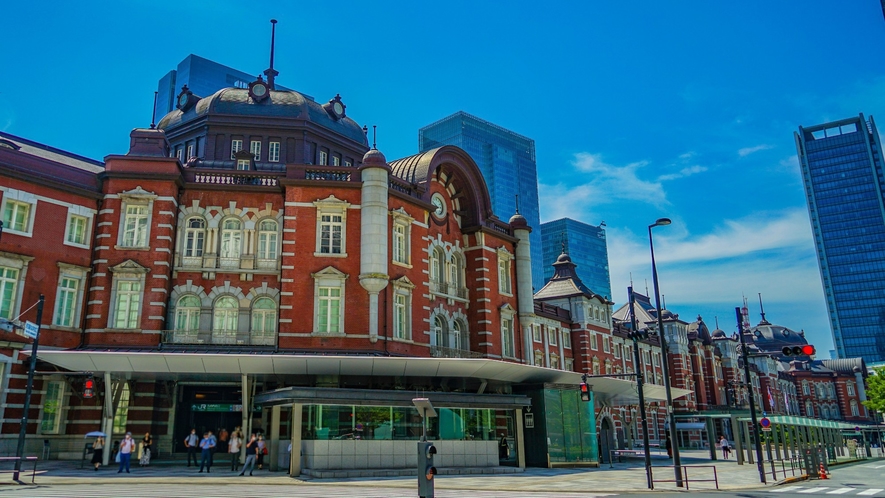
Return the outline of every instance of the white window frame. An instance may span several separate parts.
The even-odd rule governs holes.
[[[260,260],[271,260],[275,261],[279,258],[280,252],[279,248],[280,244],[279,229],[280,224],[276,219],[270,218],[261,219],[256,225],[257,231],[256,257]],[[265,223],[273,223],[274,229],[268,229],[264,227]]]
[[[561,329],[563,347],[567,349],[571,349],[571,343],[570,330],[566,328],[562,328],[564,329]]]
[[[64,239],[64,245],[80,248],[89,249],[90,245],[93,217],[96,211],[82,206],[75,205],[69,207]],[[84,223],[82,237],[82,242],[72,241],[71,239],[73,232],[73,221],[76,219],[82,219]]]
[[[187,151],[186,156],[187,160],[191,160],[190,159],[195,157],[195,145],[193,144],[188,144],[187,147]]]
[[[191,216],[184,220],[182,239],[181,256],[185,258],[202,258],[206,250],[207,232],[207,221],[201,216]],[[202,227],[192,227],[191,223],[195,221],[201,222]]]
[[[26,237],[32,237],[37,208],[37,196],[29,192],[3,187],[3,193],[2,206],[0,206],[0,218],[4,223],[3,232]],[[27,205],[28,210],[27,219],[25,222],[24,230],[18,230],[14,229],[12,224],[7,222],[6,217],[7,208],[11,204],[22,206]]]
[[[114,267],[109,267],[109,271],[113,273],[112,284],[111,300],[109,304],[108,323],[107,328],[113,330],[121,330],[134,331],[140,329],[141,320],[145,305],[144,296],[146,275],[150,270],[131,260],[128,260]],[[126,292],[137,293],[138,301],[137,317],[135,321],[135,327],[117,327],[116,315],[120,310],[118,309],[120,284],[125,282],[128,283],[139,283],[139,290]],[[127,326],[131,322],[126,321]]]
[[[319,152],[318,165],[327,165],[328,163],[328,152],[321,150]]]
[[[139,187],[134,190],[118,194],[122,202],[121,206],[117,244],[116,249],[137,250],[150,250],[150,246],[152,223],[153,203],[158,196],[150,192],[145,191]],[[146,211],[144,235],[144,240],[133,240],[133,245],[126,245],[127,220],[129,217],[129,207],[144,207]]]
[[[507,358],[516,359],[516,344],[514,332],[515,332],[515,319],[516,311],[508,304],[500,308],[501,326],[501,347],[502,357]]]
[[[552,346],[558,346],[558,340],[557,336],[559,332],[557,328],[548,326],[547,328],[548,344]]]
[[[347,258],[347,213],[350,203],[336,198],[333,195],[328,198],[316,201],[313,203],[316,208],[316,232],[315,251],[314,256],[319,257]],[[331,233],[335,226],[340,226],[340,245],[338,252],[333,252]],[[323,226],[327,224],[330,228],[330,240],[329,242],[330,252],[322,252],[323,240]],[[333,220],[337,216],[341,216],[339,221]],[[333,219],[324,221],[324,217],[329,217]]]
[[[352,167],[352,161],[344,159],[344,167]]]
[[[8,280],[14,286],[12,290],[11,297],[10,308],[7,316],[1,316],[10,320],[17,318],[20,312],[24,288],[26,281],[28,266],[34,257],[5,252],[0,252],[0,269],[9,269],[18,272],[12,279]],[[0,291],[6,286],[0,286]]]
[[[513,296],[512,281],[511,275],[512,273],[512,263],[513,255],[503,247],[497,250],[498,261],[497,265],[498,279],[499,286],[498,287],[499,293],[506,296]]]
[[[854,384],[850,381],[846,383],[847,390],[847,394],[850,396],[855,396],[855,391]]]
[[[239,261],[243,254],[243,249],[244,241],[243,232],[244,223],[239,217],[225,217],[219,224],[218,245],[219,268],[239,269],[240,265]],[[238,228],[226,228],[225,223],[234,222],[238,223]],[[236,266],[229,262],[222,263],[221,259],[228,260],[236,260]]]
[[[198,295],[194,294],[186,294],[179,297],[175,304],[174,316],[172,325],[174,330],[185,332],[197,332],[201,330],[202,301]],[[183,306],[182,303],[185,299],[195,299],[197,304],[194,306]]]
[[[542,343],[542,337],[543,339],[542,333],[541,324],[532,324],[532,339],[534,343]]]
[[[590,336],[590,347],[592,351],[598,351],[598,342],[597,333],[591,331]]]
[[[566,371],[574,371],[574,360],[571,358],[565,358],[564,361],[564,368],[562,368]]]
[[[212,330],[213,334],[218,333],[222,334],[239,332],[240,319],[240,307],[239,300],[234,296],[227,294],[219,297],[212,303]],[[232,303],[234,306],[228,306],[220,307],[219,303]]]
[[[852,399],[851,401],[850,399],[850,412],[852,416],[856,417],[860,416],[860,412],[858,404],[856,400]]]
[[[81,313],[83,306],[83,300],[87,283],[87,274],[91,269],[86,267],[82,267],[58,262],[59,271],[52,326],[66,328],[79,328]],[[65,310],[61,310],[63,294],[72,294],[72,300],[69,304],[71,321],[67,324],[63,323],[62,318]],[[70,288],[62,287],[62,283],[66,280],[70,280],[76,283],[76,288],[71,291]]]
[[[392,219],[392,236],[391,244],[392,248],[391,252],[392,264],[408,268],[412,268],[411,261],[411,226],[415,219],[407,214],[403,208],[399,208],[390,212]]]
[[[250,152],[252,155],[255,162],[259,162],[261,157],[261,153],[262,143],[260,140],[251,140],[250,143]]]
[[[310,274],[314,279],[314,302],[313,325],[313,335],[328,336],[346,336],[345,332],[346,282],[348,275],[330,266],[318,272]],[[321,289],[338,289],[340,294],[337,297],[339,301],[338,320],[338,331],[320,331]]]
[[[47,380],[45,383],[45,388],[41,405],[40,416],[40,434],[58,434],[62,433],[63,414],[65,406],[66,382],[57,380]],[[49,403],[55,403],[54,413],[49,415],[47,405]],[[50,399],[50,393],[54,386],[56,394],[54,399]],[[51,422],[51,425],[47,428],[47,422]]]
[[[243,139],[231,139],[231,149],[230,160],[234,160],[237,153],[242,150],[243,144]]]
[[[331,165],[334,166],[340,166],[340,158],[337,156],[333,154],[331,157]]]
[[[270,141],[268,149],[268,162],[280,162],[280,157],[281,143],[278,141]]]
[[[415,286],[406,277],[402,277],[392,282],[394,299],[393,300],[393,340],[411,341],[413,339],[412,334],[412,293]]]
[[[259,296],[253,301],[251,310],[250,323],[250,335],[256,332],[263,336],[276,334],[279,315],[278,311],[279,307],[275,300],[268,296]],[[256,306],[264,300],[268,301],[273,304],[273,308],[257,308]],[[256,328],[256,319],[259,319],[260,327]],[[270,324],[270,330],[266,329],[268,324]]]
[[[610,341],[608,336],[604,335],[602,337],[603,348],[603,352],[606,353],[611,353]]]

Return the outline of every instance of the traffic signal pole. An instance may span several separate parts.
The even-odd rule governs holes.
[[[761,441],[761,432],[759,428],[755,406],[755,398],[749,370],[749,353],[744,334],[742,323],[743,321],[740,307],[736,307],[735,309],[739,335],[745,380],[748,390],[748,399],[751,417],[751,421],[754,433],[756,457],[756,461],[761,483],[766,484],[766,478],[764,468]]]
[[[644,395],[644,366],[640,364],[639,342],[638,344],[639,335],[634,310],[635,303],[633,289],[631,285],[628,289],[631,323],[631,332],[630,337],[633,343],[634,361],[634,371],[636,375],[636,379],[640,409],[641,425],[643,433],[643,445],[648,489],[654,490],[652,465],[650,455],[650,448],[647,415],[646,411]]]
[[[35,373],[40,330],[45,299],[43,294],[40,294],[37,305],[36,320],[37,331],[36,336],[33,340],[24,402],[16,453],[17,458],[14,469],[13,476],[13,480],[18,481],[20,475],[23,456],[30,404],[33,388],[33,382]]]

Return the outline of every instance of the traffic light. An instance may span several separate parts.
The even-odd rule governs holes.
[[[580,385],[581,400],[585,402],[589,402],[591,400],[590,391],[590,386],[586,383],[582,382]]]
[[[418,443],[418,495],[422,498],[434,498],[434,486],[433,479],[437,472],[433,460],[437,450],[433,443],[423,441]]]
[[[647,340],[649,337],[649,333],[648,329],[641,329],[634,331],[632,330],[627,333],[628,337],[633,340]]]
[[[93,377],[89,377],[84,381],[83,392],[83,397],[86,399],[94,398],[95,382]]]
[[[802,346],[787,346],[782,349],[782,354],[785,356],[813,356],[816,352],[814,345],[804,345]]]

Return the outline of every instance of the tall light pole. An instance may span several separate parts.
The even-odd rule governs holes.
[[[766,484],[766,478],[763,463],[760,428],[755,407],[755,395],[750,375],[749,364],[749,349],[745,339],[743,325],[743,318],[740,307],[736,307],[735,311],[738,328],[742,359],[746,385],[748,394],[748,399],[755,442],[756,461],[761,483]]]
[[[676,426],[668,363],[668,348],[663,326],[661,303],[658,279],[654,254],[652,228],[659,226],[666,226],[672,223],[669,218],[660,218],[654,223],[648,226],[649,242],[650,246],[657,319],[658,336],[661,344],[662,358],[662,366],[667,403],[667,419],[669,426],[669,433],[674,465],[675,479],[677,487],[683,487],[681,461],[679,452]]]
[[[23,413],[20,424],[20,429],[16,453],[17,458],[13,474],[13,480],[18,480],[21,471],[21,467],[24,450],[27,426],[33,388],[33,384],[36,367],[37,356],[39,341],[39,334],[41,325],[45,299],[44,295],[40,293],[37,305],[36,325],[37,327],[37,333],[33,340],[28,373],[25,398],[23,408]]]
[[[641,356],[639,350],[639,338],[647,338],[647,330],[644,334],[639,331],[635,315],[635,302],[632,284],[628,289],[630,311],[631,329],[629,336],[632,340],[634,356],[634,370],[636,377],[641,422],[641,426],[643,433],[643,445],[648,489],[653,490],[654,488],[653,482],[652,465],[650,457],[650,449],[648,425],[644,394],[644,365],[641,364]]]

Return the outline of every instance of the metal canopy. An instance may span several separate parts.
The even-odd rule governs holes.
[[[269,406],[294,404],[292,403],[306,404],[413,407],[413,399],[417,393],[412,390],[393,391],[389,390],[289,387],[259,394],[254,399],[256,405]],[[433,392],[421,391],[420,395],[429,399],[435,407],[458,408],[514,409],[531,406],[531,401],[527,396],[519,395],[453,393]]]
[[[582,380],[579,373],[488,359],[308,355],[287,353],[196,353],[153,351],[128,351],[54,350],[42,349],[37,352],[39,359],[71,371],[106,372],[147,379],[218,381],[239,381],[242,375],[258,376],[267,375],[277,376],[294,375],[389,376],[471,378],[519,384],[561,384],[577,386]],[[638,399],[636,382],[615,378],[600,377],[592,379],[593,393],[603,403],[635,403]],[[666,399],[664,386],[645,384],[644,393],[647,401],[662,401]],[[672,388],[673,399],[687,395],[691,391]]]

